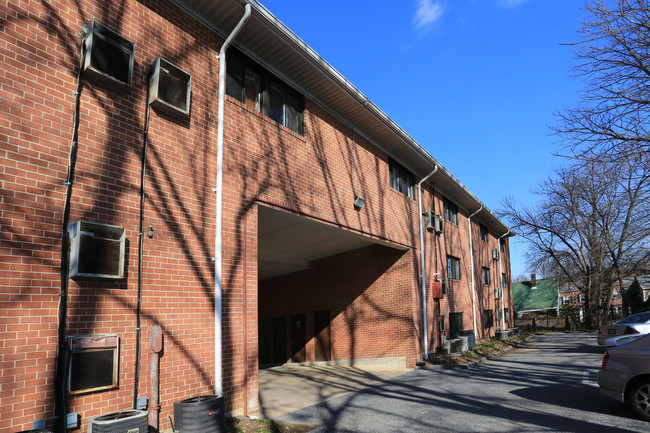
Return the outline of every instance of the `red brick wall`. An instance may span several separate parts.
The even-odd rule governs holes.
[[[119,389],[69,398],[69,410],[80,413],[84,432],[89,416],[131,408],[135,375],[135,358],[140,170],[145,113],[146,79],[150,63],[160,55],[192,75],[192,112],[189,120],[176,121],[152,111],[150,119],[144,227],[153,226],[153,238],[144,237],[140,395],[148,395],[146,329],[155,323],[163,328],[165,344],[160,377],[161,424],[164,428],[174,402],[194,395],[214,393],[214,244],[217,89],[219,37],[163,0],[111,2],[84,0],[74,4],[61,0],[20,0],[1,5],[0,68],[0,227],[0,367],[1,433],[31,428],[31,422],[52,416],[62,218],[80,50],[78,32],[92,17],[136,43],[133,87],[121,93],[89,80],[81,97],[78,159],[71,203],[71,221],[84,220],[125,227],[127,240],[127,278],[122,282],[69,282],[68,335],[114,333],[121,338]],[[308,282],[321,297],[300,298],[305,312],[328,307],[339,312],[331,326],[338,336],[333,356],[382,357],[405,356],[410,366],[420,354],[422,329],[418,247],[419,243],[417,202],[390,188],[387,155],[310,100],[306,101],[304,137],[295,133],[227,98],[224,171],[223,302],[224,392],[228,412],[257,412],[258,307],[272,315],[273,303],[262,300],[266,291],[258,293],[257,245],[258,203],[285,209],[404,246],[406,254],[373,246],[360,257],[346,255],[321,260],[313,274],[284,277],[293,283],[292,293]],[[466,217],[463,213],[456,228],[447,223],[445,235],[425,234],[428,273],[446,271],[446,253],[462,258],[463,278],[450,287],[450,295],[440,301],[441,312],[468,311],[471,301]],[[439,342],[432,325],[438,302],[429,299],[430,335]],[[372,282],[354,273],[356,262],[377,277]],[[354,189],[367,203],[360,212],[353,210]],[[433,207],[430,187],[425,185],[424,209]],[[436,190],[435,209],[442,214],[442,195]],[[337,279],[325,271],[333,266],[341,270]],[[465,313],[466,329],[471,328],[472,314]],[[489,293],[480,298],[485,305],[490,303]],[[350,322],[361,331],[351,333]],[[269,282],[269,293],[279,289]]]

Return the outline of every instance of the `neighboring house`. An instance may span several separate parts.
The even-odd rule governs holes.
[[[622,303],[625,307],[620,307],[624,315],[650,310],[650,275],[645,275],[623,279],[623,286],[626,288],[623,292],[622,299]],[[623,311],[627,308],[628,311]]]
[[[4,5],[0,79],[2,129],[0,293],[2,387],[0,433],[28,430],[54,415],[79,414],[83,433],[90,417],[132,407],[148,396],[151,425],[173,413],[173,403],[198,395],[223,394],[226,413],[252,415],[258,413],[259,365],[301,362],[373,363],[409,367],[441,348],[445,339],[470,330],[479,340],[514,325],[508,227],[436,159],[259,3],[251,0],[252,12],[228,51],[223,117],[219,109],[219,49],[245,12],[240,0],[25,0]],[[523,308],[541,308],[542,299],[520,302]],[[536,299],[548,290],[541,285],[527,296]],[[160,362],[159,376],[148,368]]]
[[[518,317],[532,317],[549,314],[557,315],[558,309],[558,286],[557,279],[553,277],[540,279],[536,279],[535,274],[532,274],[531,281],[518,282],[512,284],[513,302],[513,308]]]

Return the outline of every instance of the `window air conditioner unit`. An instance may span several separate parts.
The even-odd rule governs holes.
[[[500,252],[498,248],[493,248],[492,251],[492,256],[493,260],[499,260],[500,256]]]
[[[441,284],[441,294],[444,296],[448,295],[447,294],[446,278],[443,278],[438,280]]]
[[[444,231],[444,220],[442,216],[440,215],[435,215],[434,222],[434,229],[436,233],[443,233]]]
[[[495,293],[495,298],[498,299],[502,298],[502,293],[503,295],[502,288],[498,287],[497,287],[494,289]]]
[[[425,212],[425,222],[426,220],[425,226],[427,230],[433,230],[434,228],[434,216],[433,211],[429,210]]]
[[[134,57],[134,43],[128,40],[116,32],[94,20],[91,20],[84,41],[85,56],[81,66],[85,76],[97,80],[115,88],[122,89],[132,84]]]
[[[88,424],[88,433],[148,433],[148,411],[126,410],[124,411],[116,412],[103,415],[89,419]]]
[[[151,71],[149,81],[149,103],[153,108],[174,116],[184,117],[189,116],[190,110],[191,84],[191,75],[185,72],[164,59],[159,57],[151,64]]]
[[[125,233],[124,228],[103,224],[78,221],[70,224],[68,229],[71,240],[70,263],[70,278],[77,280],[88,279],[122,279],[124,275]]]

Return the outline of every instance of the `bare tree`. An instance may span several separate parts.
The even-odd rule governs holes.
[[[506,199],[502,216],[507,219],[518,233],[532,245],[527,258],[530,265],[548,275],[557,275],[562,280],[574,286],[585,295],[585,315],[588,326],[599,325],[606,319],[614,288],[618,285],[622,286],[622,279],[647,265],[649,257],[650,227],[650,166],[648,159],[629,156],[616,162],[593,161],[589,164],[577,164],[557,170],[533,192],[543,198],[535,207],[519,207],[512,198]]]
[[[650,151],[650,136],[648,128],[650,116],[650,94],[648,90],[650,75],[650,0],[625,0],[605,1],[598,0],[585,7],[591,16],[591,20],[583,24],[580,33],[585,37],[578,44],[576,55],[579,62],[574,70],[577,75],[585,78],[586,85],[581,100],[576,107],[567,109],[557,114],[558,124],[551,129],[561,137],[565,149],[580,159],[615,159],[621,156],[639,156]]]

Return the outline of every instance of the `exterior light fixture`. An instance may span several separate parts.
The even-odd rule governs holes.
[[[354,206],[355,210],[360,210],[363,206],[365,202],[362,198],[358,197],[356,198],[355,199]]]

